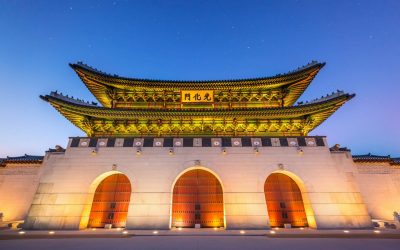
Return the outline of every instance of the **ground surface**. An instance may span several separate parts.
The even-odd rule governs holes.
[[[285,250],[290,249],[301,250],[306,249],[331,250],[347,250],[351,249],[360,250],[400,249],[400,230],[373,229],[359,230],[334,230],[294,229],[248,230],[202,229],[142,230],[107,229],[58,231],[16,230],[6,229],[0,231],[0,250],[7,249],[19,249],[58,250],[71,249],[76,250],[103,249],[107,250],[126,249],[208,249],[229,250],[240,249],[253,250],[262,249]]]
[[[36,249],[40,250],[55,249],[59,250],[68,249],[80,250],[97,249],[103,249],[108,250],[113,249],[216,249],[221,250],[225,249],[229,250],[238,249],[272,249],[276,250],[293,249],[299,250],[306,249],[336,250],[337,249],[345,250],[350,249],[374,250],[383,249],[387,250],[394,249],[400,249],[400,239],[384,239],[330,238],[271,238],[264,236],[134,236],[123,238],[76,238],[46,239],[4,240],[0,241],[0,249]]]

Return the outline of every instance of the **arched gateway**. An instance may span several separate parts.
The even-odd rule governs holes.
[[[171,227],[195,227],[197,223],[201,227],[224,227],[223,189],[220,182],[213,174],[205,170],[199,169],[195,169],[184,173],[176,182],[173,189],[172,222]]]
[[[304,227],[308,226],[307,218],[301,192],[295,181],[287,175],[280,173],[272,173],[267,179],[264,186],[264,190],[268,211],[269,218],[271,227],[282,227],[286,224],[291,224],[292,227]]]
[[[130,199],[131,191],[131,185],[129,179],[123,174],[112,174],[101,181],[96,190],[94,196],[89,218],[88,227],[93,228],[103,227],[107,224],[111,224],[114,227],[125,227]]]

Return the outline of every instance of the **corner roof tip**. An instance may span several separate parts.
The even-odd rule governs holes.
[[[43,95],[39,95],[40,99],[44,100],[44,101],[48,102],[48,98],[46,94],[45,96]]]
[[[72,68],[75,69],[75,68],[81,66],[79,67],[83,67],[86,65],[82,63],[84,62],[79,61],[78,62],[72,63],[67,64]]]
[[[345,96],[346,94],[348,98],[346,99],[350,100],[352,99],[357,95],[355,93],[346,93]]]
[[[317,65],[321,68],[324,67],[326,64],[326,62],[322,61],[312,60],[311,63],[308,64],[311,66]]]

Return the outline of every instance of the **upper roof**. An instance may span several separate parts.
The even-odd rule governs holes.
[[[230,90],[253,89],[275,89],[284,88],[287,94],[284,98],[284,106],[292,106],[308,86],[325,63],[320,63],[313,60],[311,63],[290,72],[269,77],[251,78],[244,79],[226,80],[160,80],[122,77],[105,73],[80,62],[70,65],[75,71],[87,87],[103,106],[108,107],[112,107],[110,96],[106,93],[111,89],[118,89],[128,91],[153,90],[160,91],[164,90],[168,91],[193,90]]]

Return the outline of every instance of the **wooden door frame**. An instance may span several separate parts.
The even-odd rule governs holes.
[[[265,195],[264,186],[269,176],[273,174],[277,174],[277,173],[286,175],[292,179],[297,185],[300,190],[307,219],[308,225],[311,228],[317,228],[317,226],[312,206],[306,187],[304,183],[300,177],[294,173],[286,170],[277,170],[267,174],[267,175],[264,179],[264,181],[262,186],[264,195]],[[265,198],[264,199],[266,206],[267,212],[268,210],[268,205]]]
[[[112,175],[117,174],[122,174],[126,176],[130,182],[131,186],[131,190],[130,203],[132,200],[132,194],[133,186],[131,181],[129,177],[130,176],[125,173],[119,171],[114,170],[106,172],[105,172],[99,175],[93,180],[89,186],[89,187],[85,204],[84,204],[81,216],[79,227],[80,230],[85,229],[87,228],[92,205],[95,193],[97,188],[102,181],[106,178]]]
[[[212,170],[206,167],[202,166],[194,166],[185,169],[179,173],[173,182],[171,186],[170,193],[170,213],[169,228],[172,229],[172,214],[173,208],[172,210],[173,204],[173,191],[176,183],[182,175],[183,175],[187,172],[194,170],[202,170],[206,171],[210,173],[218,180],[220,185],[221,185],[222,190],[223,208],[223,219],[224,229],[226,229],[226,220],[225,201],[225,189],[222,181],[218,174]]]

